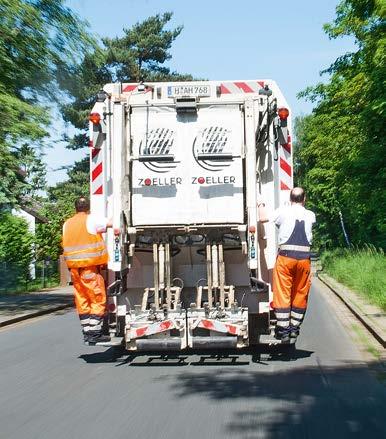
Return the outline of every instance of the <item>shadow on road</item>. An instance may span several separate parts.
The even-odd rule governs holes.
[[[128,365],[133,367],[192,366],[239,366],[248,365],[252,363],[267,364],[272,361],[276,361],[287,362],[309,357],[314,353],[310,351],[298,349],[283,351],[279,348],[271,347],[261,347],[244,349],[241,351],[218,350],[210,353],[196,350],[188,350],[182,353],[137,352],[133,353],[129,353],[122,348],[114,347],[102,352],[98,352],[80,355],[79,358],[88,363],[117,363],[116,366]]]
[[[38,294],[22,295],[4,296],[0,296],[0,315],[10,315],[21,314],[25,312],[29,312],[38,311],[44,307],[50,306],[71,305],[75,302],[71,295],[57,294],[52,293],[50,294]]]
[[[115,367],[123,366],[138,367],[181,367],[174,374],[167,371],[149,375],[154,383],[161,383],[166,397],[180,404],[190,404],[194,401],[206,401],[226,409],[227,419],[221,427],[223,436],[244,439],[270,438],[279,439],[305,438],[318,439],[342,439],[363,438],[382,439],[386,437],[386,425],[384,418],[386,407],[386,397],[385,386],[372,371],[376,364],[369,366],[363,363],[341,362],[335,366],[327,366],[311,351],[297,349],[292,352],[276,352],[270,348],[255,350],[250,349],[240,352],[219,351],[211,354],[195,351],[188,351],[184,354],[132,353],[114,349],[82,355],[78,357],[89,363],[113,363]],[[311,364],[297,361],[311,356],[313,353],[315,357]]]
[[[162,381],[169,380],[171,393],[178,400],[188,400],[198,398],[211,400],[215,404],[236,404],[236,400],[253,400],[253,409],[243,410],[232,411],[228,422],[223,426],[226,436],[248,439],[263,438],[309,438],[313,439],[324,438],[386,438],[386,424],[384,420],[386,405],[386,389],[372,377],[366,365],[360,364],[349,364],[338,367],[305,366],[272,370],[261,368],[255,370],[239,368],[235,369],[221,369],[221,373],[214,369],[208,369],[197,373],[184,370],[175,378],[170,375],[164,375],[157,378]]]

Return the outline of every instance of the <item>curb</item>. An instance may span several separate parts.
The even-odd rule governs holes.
[[[385,349],[386,345],[386,333],[380,328],[375,325],[363,312],[359,307],[352,303],[348,300],[345,294],[339,291],[329,283],[328,279],[326,279],[327,275],[317,272],[316,275],[319,280],[332,291],[335,295],[341,299],[341,300],[347,307],[355,316],[366,328],[374,337]]]
[[[74,305],[70,303],[69,304],[65,304],[56,306],[33,312],[17,316],[0,322],[0,327],[5,327],[19,322],[37,317],[48,314],[68,308],[74,307]]]

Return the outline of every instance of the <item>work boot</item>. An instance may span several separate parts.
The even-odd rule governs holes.
[[[283,343],[289,343],[290,341],[290,327],[284,327],[276,326],[275,329],[275,338],[279,340]]]
[[[94,345],[97,343],[103,343],[111,341],[111,340],[110,336],[104,335],[100,332],[95,333],[94,331],[90,332],[88,336],[88,340],[87,340],[89,345]]]

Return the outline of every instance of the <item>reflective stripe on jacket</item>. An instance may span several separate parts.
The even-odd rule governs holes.
[[[74,268],[87,267],[107,264],[108,260],[108,256],[106,247],[102,237],[100,234],[90,234],[87,230],[87,213],[77,213],[65,222],[63,229],[63,239],[62,243],[64,252],[64,258],[69,269],[70,268]]]

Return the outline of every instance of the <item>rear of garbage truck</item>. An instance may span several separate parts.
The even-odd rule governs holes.
[[[256,204],[259,196],[263,197],[270,211],[288,202],[292,181],[292,162],[290,110],[278,86],[271,80],[245,81],[208,81],[173,83],[107,84],[98,94],[90,116],[90,177],[92,213],[113,219],[113,227],[105,236],[109,254],[106,282],[108,289],[108,326],[113,344],[122,344],[129,350],[177,351],[189,348],[209,349],[226,348],[239,348],[262,343],[279,343],[273,336],[272,289],[272,271],[276,257],[277,235],[273,223],[259,224]]]

